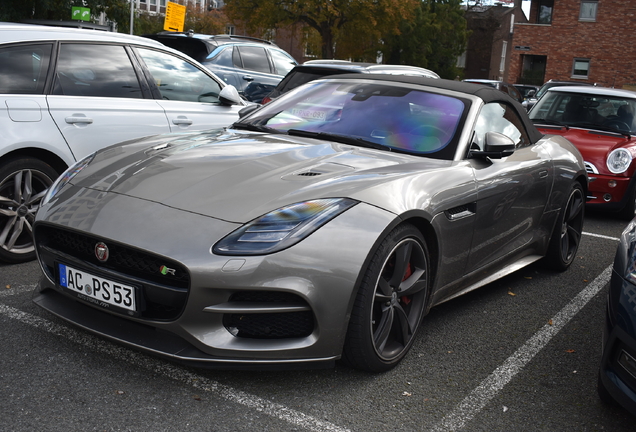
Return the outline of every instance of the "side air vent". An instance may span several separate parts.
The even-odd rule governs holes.
[[[449,220],[457,220],[475,214],[475,203],[470,203],[472,204],[463,205],[446,210],[445,214]]]
[[[310,177],[322,175],[324,173],[316,172],[309,171],[307,172],[298,173],[297,175],[300,176]]]

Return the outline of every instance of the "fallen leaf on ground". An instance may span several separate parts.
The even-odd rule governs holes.
[[[516,296],[516,294],[510,291],[508,291],[508,295],[515,296]]]
[[[569,349],[564,352],[570,353],[574,353],[576,351],[573,349]]]
[[[548,324],[552,326],[553,325],[553,321],[551,318],[548,322]]]

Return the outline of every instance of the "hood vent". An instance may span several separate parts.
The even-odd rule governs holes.
[[[300,180],[300,178],[309,178],[324,175],[333,175],[353,171],[356,169],[348,165],[333,163],[325,163],[303,168],[302,169],[281,177],[286,180],[291,180],[295,179]]]
[[[301,176],[310,177],[322,175],[324,173],[318,172],[309,171],[305,172],[299,173],[296,175]]]

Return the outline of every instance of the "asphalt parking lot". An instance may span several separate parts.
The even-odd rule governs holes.
[[[577,260],[565,274],[545,270],[539,263],[433,309],[425,319],[422,330],[410,353],[398,367],[387,373],[370,376],[338,364],[334,369],[272,372],[217,371],[190,369],[123,348],[70,326],[31,304],[31,294],[41,271],[36,263],[0,266],[0,431],[394,431],[633,431],[634,417],[622,410],[602,405],[596,394],[597,369],[600,359],[606,288],[618,238],[626,222],[605,215],[588,213]]]

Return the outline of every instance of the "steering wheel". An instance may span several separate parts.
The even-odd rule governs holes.
[[[605,126],[615,128],[619,130],[625,131],[629,131],[630,129],[629,125],[625,122],[617,119],[610,119],[603,122],[604,127]]]
[[[422,125],[413,129],[408,133],[415,135],[442,137],[447,136],[447,131],[435,126],[429,125]]]

